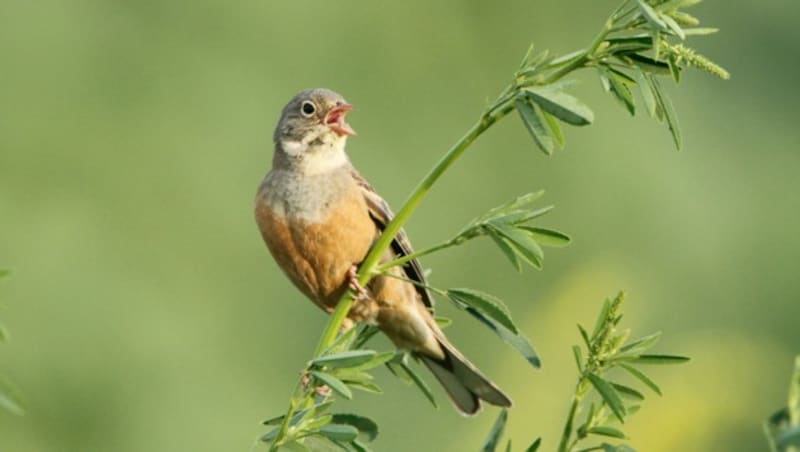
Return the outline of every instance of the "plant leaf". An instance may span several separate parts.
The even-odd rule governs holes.
[[[508,309],[501,300],[489,294],[466,288],[456,288],[447,290],[447,295],[452,301],[465,307],[470,307],[483,313],[495,320],[511,331],[515,334],[519,333],[518,329],[511,319]]]
[[[583,367],[583,362],[582,353],[580,347],[576,345],[572,345],[572,349],[578,371],[582,374],[584,370]]]
[[[648,34],[638,34],[640,35],[635,35],[620,37],[614,37],[605,40],[608,44],[608,52],[612,54],[645,51],[651,49],[653,44],[652,35]]]
[[[386,363],[395,357],[396,352],[392,351],[387,351],[389,352],[385,352],[374,354],[370,360],[355,366],[347,368],[346,371],[360,372],[372,369]]]
[[[352,391],[348,388],[346,384],[337,378],[330,374],[315,370],[310,372],[311,375],[322,383],[328,386],[329,388],[343,397],[347,399],[352,399]]]
[[[624,353],[628,352],[632,354],[647,350],[657,343],[661,336],[662,332],[657,332],[652,334],[651,334],[635,340],[627,344],[620,348],[620,352]]]
[[[647,364],[660,365],[679,364],[684,363],[690,360],[689,357],[673,355],[653,354],[644,354],[625,360],[637,364]]]
[[[369,381],[357,380],[351,380],[347,379],[343,381],[351,388],[358,389],[367,392],[378,394],[382,394],[383,390],[377,385]]]
[[[681,134],[675,111],[670,100],[662,90],[658,81],[652,76],[646,76],[646,78],[655,98],[657,104],[663,113],[677,149],[681,150]]]
[[[648,4],[646,0],[636,0],[637,3],[642,14],[646,20],[657,28],[663,31],[667,31],[668,29],[667,25],[664,22],[659,14]]]
[[[643,373],[637,369],[633,367],[626,364],[620,364],[620,367],[624,369],[660,396],[662,395],[660,388],[648,377]]]
[[[360,433],[364,435],[367,440],[371,442],[377,437],[379,432],[378,425],[370,418],[359,415],[347,413],[338,413],[333,415],[333,422],[337,424],[343,424],[350,425],[356,428]]]
[[[781,451],[786,450],[790,446],[800,446],[800,426],[795,426],[782,432],[777,436],[776,440],[776,444]]]
[[[536,269],[542,269],[543,252],[541,248],[535,240],[527,234],[513,227],[508,226],[502,223],[490,222],[491,229],[500,234],[508,240],[516,252],[527,262]]]
[[[502,409],[495,422],[482,448],[482,452],[495,452],[503,433],[507,419],[508,414],[506,409]]]
[[[543,116],[550,131],[550,135],[554,138],[557,145],[559,149],[563,149],[565,145],[565,138],[562,130],[558,120],[556,117],[546,112],[542,112],[542,116]]]
[[[669,75],[670,73],[669,65],[662,61],[658,60],[636,53],[632,53],[628,54],[625,54],[622,58],[624,62],[636,65],[642,70],[649,73],[660,75]]]
[[[603,78],[606,91],[611,92],[615,97],[627,110],[631,116],[635,115],[635,102],[630,87],[627,85],[630,83],[627,76],[608,67],[600,67],[599,69]]]
[[[523,229],[529,233],[535,241],[541,245],[553,247],[562,247],[566,246],[571,242],[571,238],[567,235],[561,232],[549,229],[530,226],[520,226],[520,229]]]
[[[529,133],[539,148],[547,155],[552,155],[554,148],[554,139],[550,134],[540,111],[537,110],[537,107],[524,99],[518,98],[515,103],[516,108],[521,118]]]
[[[509,241],[502,237],[494,234],[489,234],[489,235],[500,249],[506,257],[512,264],[518,272],[522,271],[521,263],[517,255]]]
[[[547,112],[567,123],[579,126],[591,124],[594,119],[594,115],[591,109],[586,105],[573,96],[564,92],[547,88],[533,87],[525,87],[524,91],[527,97],[533,102]]]
[[[417,373],[406,364],[400,361],[400,366],[407,374],[421,391],[422,391],[424,395],[435,408],[438,408],[438,405],[429,386],[427,384]]]
[[[619,395],[613,387],[606,381],[594,373],[588,373],[587,376],[589,380],[620,422],[624,423],[625,409],[624,405],[621,400]]]
[[[354,440],[358,437],[359,430],[355,427],[351,425],[331,423],[320,428],[319,432],[331,440],[338,441],[349,442]]]
[[[623,439],[627,438],[624,432],[615,428],[608,426],[596,426],[588,429],[587,432],[590,433],[605,436]]]
[[[533,366],[537,369],[541,367],[541,360],[528,339],[521,333],[515,333],[507,328],[497,321],[487,316],[482,313],[471,308],[466,308],[467,312],[480,321],[494,332],[505,342],[516,350]]]
[[[640,392],[630,387],[617,383],[610,382],[614,388],[621,396],[626,397],[633,400],[640,401],[644,400],[644,395]]]
[[[538,437],[526,450],[526,452],[537,452],[541,444],[541,437]]]
[[[320,367],[325,366],[332,368],[343,368],[354,367],[372,360],[375,356],[376,352],[372,350],[351,350],[320,357],[312,361],[311,365]]]

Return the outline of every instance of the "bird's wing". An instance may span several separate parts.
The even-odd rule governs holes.
[[[357,183],[363,194],[369,209],[370,215],[380,231],[384,231],[386,227],[394,216],[389,206],[367,181],[353,168],[352,175]],[[408,278],[419,283],[415,287],[421,298],[425,306],[432,309],[434,304],[433,299],[426,287],[428,283],[418,259],[413,259],[402,266]],[[391,244],[392,249],[398,257],[406,256],[414,252],[405,232],[402,228],[394,238]]]

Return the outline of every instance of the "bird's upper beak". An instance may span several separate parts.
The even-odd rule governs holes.
[[[333,108],[325,115],[324,124],[326,125],[340,136],[356,135],[356,133],[349,124],[345,121],[345,117],[348,112],[353,109],[353,106],[349,104],[342,104]]]

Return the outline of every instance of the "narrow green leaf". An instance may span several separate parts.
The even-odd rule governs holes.
[[[664,14],[660,14],[659,16],[661,20],[665,23],[668,29],[682,40],[686,38],[686,36],[683,30],[679,24],[671,17]]]
[[[618,445],[614,445],[606,443],[604,443],[600,446],[602,446],[604,452],[636,452],[636,450],[631,447],[627,445],[622,444]]]
[[[482,448],[482,452],[495,452],[503,433],[507,419],[508,414],[506,409],[502,409],[499,414]]]
[[[622,396],[632,400],[641,401],[645,399],[644,395],[640,392],[630,387],[617,383],[610,382],[611,384],[618,393]]]
[[[603,78],[606,91],[611,92],[615,97],[627,110],[631,116],[635,115],[635,102],[630,88],[627,84],[631,83],[619,73],[607,67],[600,67],[600,71]]]
[[[378,394],[382,394],[383,392],[379,386],[374,383],[368,381],[358,380],[351,380],[347,379],[343,381],[351,388],[358,389],[367,392]]]
[[[559,149],[563,149],[565,145],[565,137],[559,122],[557,118],[549,113],[545,112],[541,112],[549,129],[550,135],[554,138],[557,145]]]
[[[400,365],[401,367],[412,380],[421,391],[424,395],[435,408],[438,408],[438,405],[429,386],[427,384],[411,367],[406,364],[401,362]]]
[[[447,290],[447,295],[454,303],[462,305],[464,307],[470,307],[483,313],[495,320],[511,331],[515,334],[519,333],[518,329],[511,319],[508,309],[501,300],[489,294],[474,290],[465,288],[456,288]]]
[[[491,229],[497,232],[510,241],[511,245],[518,254],[525,261],[535,268],[542,269],[543,252],[541,248],[530,235],[518,229],[501,223],[491,222]]]
[[[303,424],[302,429],[309,432],[314,432],[318,431],[321,427],[330,423],[333,419],[333,415],[329,414],[325,414],[309,421]]]
[[[684,29],[685,36],[700,36],[714,34],[720,30],[718,28],[704,27],[699,27],[697,28],[688,28]]]
[[[625,364],[620,364],[620,367],[624,369],[660,396],[662,395],[660,388],[648,377],[643,373],[637,369],[629,365]]]
[[[657,117],[657,111],[658,107],[656,101],[645,74],[640,68],[637,68],[635,75],[639,87],[640,93],[645,104],[648,112],[651,117]]]
[[[396,377],[405,383],[410,385],[414,383],[410,376],[402,369],[401,362],[390,361],[386,363],[387,369]]]
[[[554,206],[547,206],[539,209],[522,211],[516,211],[504,216],[500,216],[492,219],[494,221],[515,225],[519,225],[527,222],[544,215],[553,210]]]
[[[584,369],[583,368],[583,362],[582,353],[580,347],[576,345],[573,345],[572,348],[573,353],[577,368],[578,368],[579,373],[583,373]]]
[[[393,359],[397,352],[391,351],[376,354],[368,361],[365,362],[347,369],[349,371],[357,372],[361,372],[372,369],[381,365]]]
[[[333,422],[337,424],[344,424],[353,426],[365,437],[367,441],[372,441],[377,437],[379,432],[378,425],[371,419],[367,417],[359,415],[347,413],[338,413],[333,415]]]
[[[276,438],[279,433],[281,429],[280,427],[277,427],[269,431],[260,438],[262,442],[270,442]]]
[[[637,3],[642,14],[646,20],[660,30],[667,31],[668,29],[667,25],[664,22],[659,14],[648,4],[646,0],[636,0]]]
[[[643,354],[626,361],[638,364],[649,364],[660,365],[679,364],[684,363],[690,360],[690,357],[672,355],[652,354]]]
[[[319,371],[311,371],[310,374],[320,382],[325,385],[327,385],[330,389],[347,399],[352,399],[352,392],[345,383],[332,375]]]
[[[339,335],[330,347],[324,353],[329,354],[337,353],[343,351],[348,350],[355,340],[358,334],[360,333],[359,328],[352,328],[344,333]]]
[[[645,351],[653,346],[657,343],[661,336],[662,332],[657,332],[632,341],[619,349],[622,354],[626,352],[635,353]]]
[[[522,272],[522,266],[517,254],[512,246],[509,241],[502,237],[494,234],[489,234],[489,235],[500,249],[506,257],[512,264],[518,272]]]
[[[352,350],[324,356],[315,359],[310,363],[314,366],[320,367],[324,366],[332,368],[340,368],[353,367],[370,361],[375,357],[376,352],[372,350]]]
[[[542,442],[541,437],[538,437],[526,450],[526,452],[537,452]]]
[[[627,438],[624,432],[615,428],[608,426],[595,426],[588,429],[587,432],[593,434],[623,439]]]
[[[0,375],[0,409],[4,409],[15,415],[24,415],[26,410],[25,407],[25,403],[21,391],[12,382],[2,375]]]
[[[547,155],[552,155],[554,148],[554,140],[550,134],[544,119],[536,106],[523,99],[516,99],[515,104],[516,108],[521,118],[529,133],[539,148]]]
[[[641,34],[637,35],[610,38],[605,41],[608,43],[608,52],[612,54],[634,52],[646,51],[652,48],[653,43],[651,34]]]
[[[595,339],[600,332],[602,328],[606,326],[611,306],[611,302],[608,298],[604,300],[602,308],[598,314],[591,336],[592,339]]]
[[[657,104],[663,112],[669,129],[671,133],[676,146],[679,151],[681,148],[681,134],[675,111],[670,100],[662,90],[658,81],[654,76],[645,76],[653,92]]]
[[[564,92],[547,88],[535,87],[525,87],[524,91],[527,97],[533,102],[547,112],[553,115],[561,120],[570,124],[579,126],[591,124],[594,119],[594,115],[591,109],[586,105],[573,96]]]
[[[321,434],[332,440],[336,441],[349,442],[354,440],[357,438],[359,430],[351,425],[331,423],[324,426],[319,430]]]
[[[509,438],[507,442],[505,452],[512,452],[512,440]]]
[[[587,376],[589,380],[620,422],[624,423],[625,408],[619,395],[613,387],[606,381],[594,373],[588,373]]]
[[[586,331],[579,323],[577,326],[585,345],[587,348],[587,350],[591,350],[591,342],[587,332]]]
[[[522,333],[515,333],[507,328],[499,322],[472,308],[466,308],[467,312],[477,319],[494,332],[505,342],[516,350],[533,366],[537,369],[541,367],[541,360],[528,339]]]
[[[662,61],[658,60],[636,53],[629,53],[631,54],[626,54],[621,58],[625,62],[637,66],[645,72],[660,75],[669,75],[670,73],[669,65]]]
[[[569,245],[571,238],[567,235],[561,232],[549,229],[529,226],[520,226],[520,229],[523,229],[529,233],[535,241],[541,245],[552,247],[563,247]]]

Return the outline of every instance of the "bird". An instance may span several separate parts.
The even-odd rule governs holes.
[[[273,135],[274,151],[271,168],[259,186],[255,200],[255,218],[262,237],[275,261],[291,282],[307,297],[327,313],[331,313],[342,295],[350,288],[357,289],[357,299],[342,326],[345,331],[358,322],[366,322],[376,326],[400,349],[409,351],[427,367],[448,393],[458,411],[471,416],[481,410],[481,400],[499,407],[511,407],[512,401],[500,388],[486,377],[450,343],[433,318],[433,298],[420,264],[416,258],[373,277],[366,287],[361,287],[357,279],[358,267],[393,216],[388,204],[353,166],[345,150],[347,138],[356,134],[345,118],[353,108],[339,93],[322,88],[300,91],[284,107]],[[412,249],[406,233],[401,229],[381,259],[381,264],[411,254]]]

